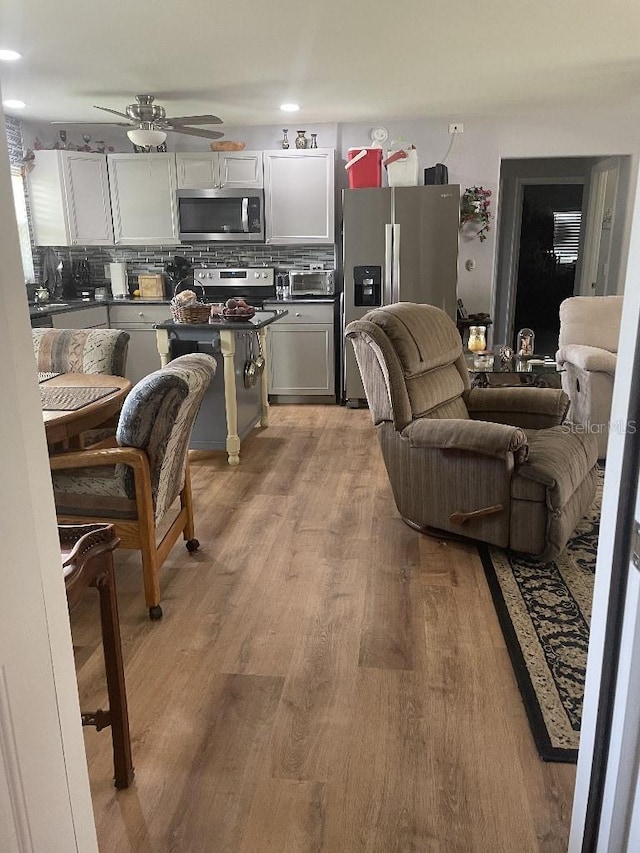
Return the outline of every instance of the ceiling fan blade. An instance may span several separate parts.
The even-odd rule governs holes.
[[[189,125],[212,124],[219,124],[223,123],[222,119],[214,115],[207,114],[209,115],[200,115],[176,117],[168,117],[163,120],[171,124],[185,124]]]
[[[137,124],[137,122],[128,121],[126,122],[119,122],[104,120],[106,121],[65,121],[55,120],[48,123],[59,125],[86,125],[105,126],[112,125],[110,126],[130,127]]]
[[[103,107],[95,105],[94,104],[94,108],[102,110],[129,120],[129,116],[125,113],[108,108]]]
[[[176,133],[211,139],[218,139],[224,136],[224,133],[216,131],[202,130],[186,127],[170,127],[166,126],[162,128],[168,132]]]

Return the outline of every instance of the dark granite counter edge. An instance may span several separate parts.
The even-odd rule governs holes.
[[[259,329],[264,327],[280,319],[288,314],[287,309],[275,311],[267,310],[257,312],[254,318],[255,322],[247,321],[228,321],[218,320],[208,323],[177,323],[172,321],[154,324],[154,328],[159,329],[164,329],[168,331],[192,330],[207,330],[214,333],[222,330],[243,331]],[[267,314],[272,315],[262,319],[258,319],[260,314]]]
[[[30,307],[30,317],[44,317],[59,313],[70,312],[95,307],[105,306],[105,307],[121,305],[169,305],[170,299],[151,299],[135,298],[117,299],[111,298],[107,300],[71,300],[58,304],[54,302],[48,303],[40,308]],[[338,297],[317,297],[278,299],[274,298],[263,300],[270,305],[276,304],[333,304]]]

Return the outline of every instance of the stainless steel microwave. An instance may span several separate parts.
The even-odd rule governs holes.
[[[238,242],[243,241],[264,242],[264,195],[261,189],[184,189],[177,192],[180,241],[184,242],[203,241],[219,241]]]

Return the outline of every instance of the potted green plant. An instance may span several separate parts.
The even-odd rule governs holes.
[[[490,224],[491,214],[489,209],[490,205],[490,199],[492,194],[491,190],[486,190],[481,186],[475,186],[465,189],[461,199],[460,228],[468,224],[472,224],[480,226],[476,233],[481,242],[487,239],[487,233],[490,228]]]

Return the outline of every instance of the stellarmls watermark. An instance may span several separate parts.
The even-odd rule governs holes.
[[[617,421],[602,423],[596,423],[588,421],[584,423],[565,422],[561,427],[567,432],[577,434],[585,434],[600,435],[608,433],[618,435],[635,435],[637,430],[637,424],[635,420]]]

